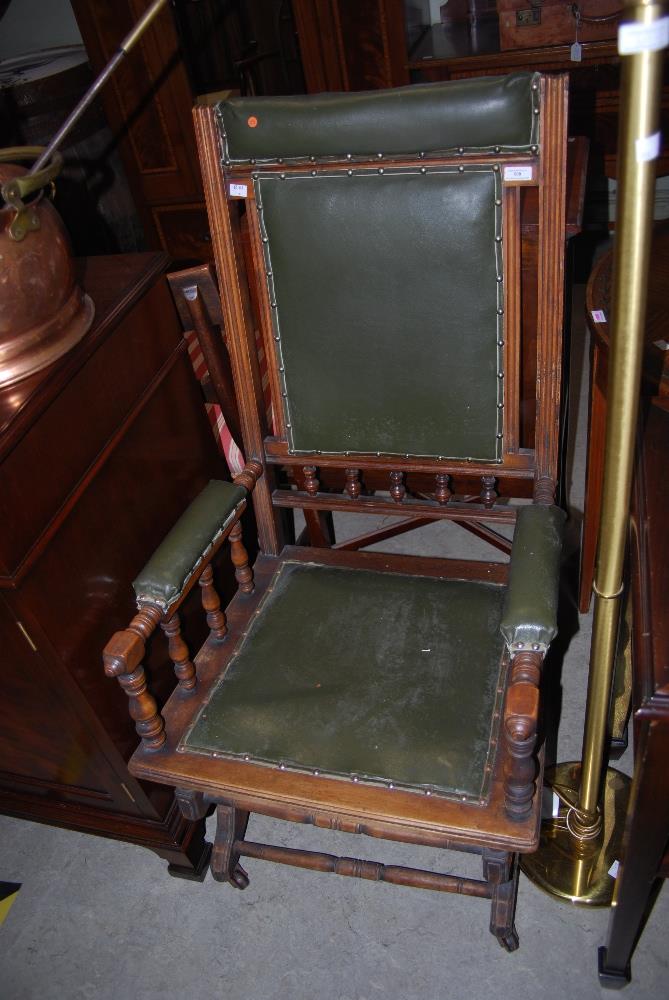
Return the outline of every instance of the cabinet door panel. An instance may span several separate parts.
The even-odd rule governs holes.
[[[5,604],[0,601],[0,628],[3,638],[2,667],[2,697],[0,701],[0,786],[17,791],[93,804],[98,808],[116,808],[119,782],[106,758],[96,747],[94,738],[82,716],[74,711],[40,655],[31,645]]]
[[[160,235],[155,230],[151,209],[153,205],[192,203],[202,196],[191,116],[193,98],[179,49],[179,43],[171,11],[167,8],[160,13],[133,50],[116,70],[108,86],[102,90],[100,98],[110,125],[117,137],[124,164],[149,242],[156,246],[161,246]],[[98,74],[113,55],[122,39],[149,6],[149,0],[73,0],[73,9],[94,71]]]

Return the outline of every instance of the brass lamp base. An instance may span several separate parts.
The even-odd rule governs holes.
[[[558,792],[561,798],[559,815],[542,821],[539,847],[536,853],[521,856],[521,867],[526,876],[537,886],[554,897],[577,905],[598,906],[611,906],[616,879],[610,870],[620,858],[623,831],[631,781],[627,776],[611,768],[607,768],[601,801],[602,819],[602,831],[591,840],[581,840],[573,835],[569,806],[565,802],[578,802],[581,762],[560,763],[545,775],[545,786]]]

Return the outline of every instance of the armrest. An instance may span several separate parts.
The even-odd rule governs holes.
[[[557,613],[559,573],[565,515],[559,507],[536,504],[521,508],[518,514],[511,555],[509,580],[500,627],[510,651],[528,649],[544,652],[557,632]]]
[[[180,599],[193,575],[229,526],[236,520],[237,513],[244,505],[248,490],[242,485],[221,481],[212,480],[192,502],[170,531],[149,560],[133,583],[138,604],[150,603],[158,606],[165,612]]]

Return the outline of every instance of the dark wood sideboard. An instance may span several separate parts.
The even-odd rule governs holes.
[[[128,774],[125,763],[138,742],[123,693],[103,675],[101,652],[107,638],[133,616],[132,580],[177,517],[210,478],[226,476],[206,415],[164,274],[168,258],[161,252],[86,259],[81,266],[81,283],[97,305],[93,328],[71,352],[45,371],[0,392],[0,625],[3,677],[0,705],[0,812],[146,845],[169,861],[172,873],[196,878],[207,861],[202,825],[183,821],[169,789],[138,782]],[[175,683],[163,636],[157,636],[146,662],[152,688],[162,702]],[[194,604],[182,617],[185,635],[199,644],[204,623]]]

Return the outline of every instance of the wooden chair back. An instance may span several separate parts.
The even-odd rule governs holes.
[[[553,502],[557,480],[564,281],[566,130],[566,78],[519,73],[509,77],[431,85],[370,94],[266,99],[235,99],[195,109],[195,122],[246,456],[266,468],[254,495],[261,545],[271,555],[282,547],[279,507],[366,511],[474,521],[513,521],[514,509],[498,499],[529,494],[542,503]],[[521,442],[520,420],[522,296],[537,299],[535,446]],[[539,207],[535,289],[522,292],[521,201],[527,188],[535,188]],[[272,400],[272,424],[267,419],[255,338],[256,322],[260,325]],[[321,491],[318,470],[342,470],[345,488],[337,493]],[[384,481],[391,497],[365,495],[365,473]],[[298,490],[282,488],[280,468],[291,468]],[[433,484],[416,491],[412,476]]]

